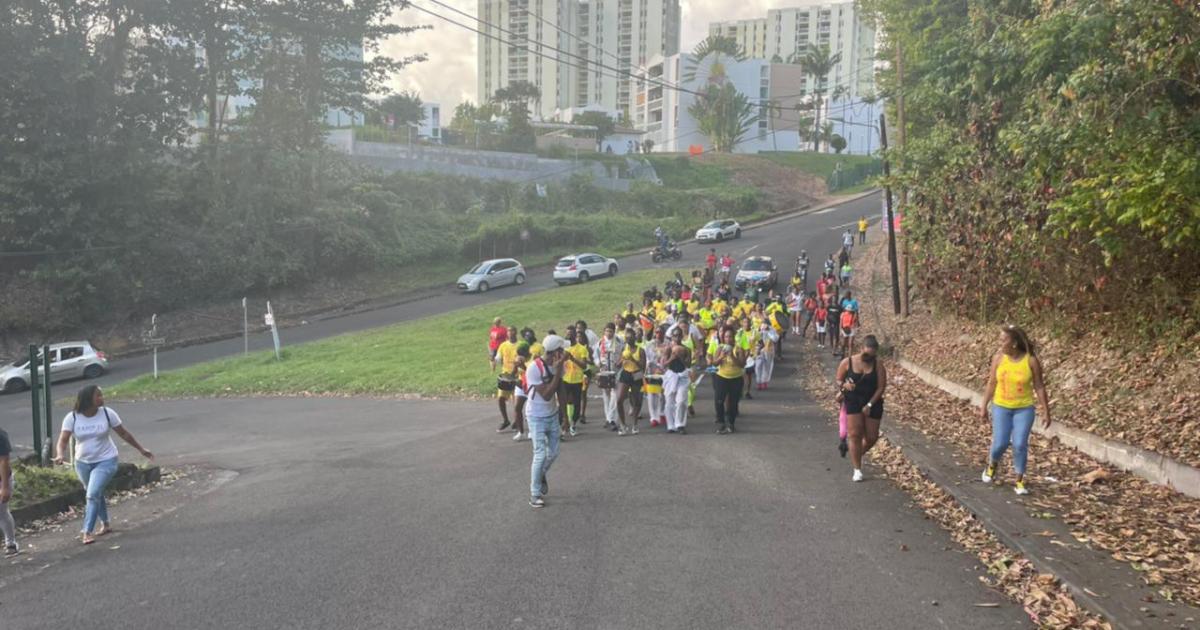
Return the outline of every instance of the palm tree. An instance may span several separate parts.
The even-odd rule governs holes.
[[[773,150],[778,151],[776,136],[775,123],[776,116],[782,118],[783,109],[782,105],[777,101],[773,100],[768,100],[761,103],[761,112],[767,116],[770,128],[770,132],[772,137]]]
[[[724,64],[723,59],[727,58],[736,61],[742,61],[746,59],[745,53],[733,38],[713,35],[707,38],[698,44],[693,50],[683,76],[684,81],[689,83],[695,80],[699,68],[702,62],[709,57],[713,58],[708,73],[708,82],[722,82],[725,78]]]
[[[820,125],[822,101],[828,86],[828,75],[841,60],[841,53],[831,54],[828,46],[817,46],[809,43],[803,53],[796,53],[789,58],[789,63],[799,64],[808,76],[812,77],[813,85],[811,92],[815,97],[814,136],[814,151],[819,151],[820,133],[816,125]]]
[[[688,107],[688,111],[695,119],[700,130],[712,143],[714,151],[731,153],[757,119],[757,106],[734,87],[732,83],[725,82],[720,84],[709,84],[701,95],[696,97],[695,103]]]

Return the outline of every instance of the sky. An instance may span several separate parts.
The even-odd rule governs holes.
[[[389,83],[392,90],[416,90],[424,102],[438,102],[444,112],[443,122],[447,121],[455,105],[465,100],[477,101],[475,73],[477,34],[412,8],[408,8],[398,12],[393,18],[396,23],[408,25],[428,25],[434,28],[397,37],[382,44],[381,52],[396,59],[420,53],[428,54],[428,60],[405,68]],[[768,9],[802,5],[811,3],[800,0],[681,0],[682,18],[682,51],[690,50],[706,36],[709,22],[764,17]],[[479,26],[476,22],[426,0],[412,0],[413,5],[420,6],[471,26]],[[440,0],[471,15],[477,15],[477,0]]]

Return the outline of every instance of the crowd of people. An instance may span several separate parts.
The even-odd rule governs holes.
[[[579,436],[588,422],[588,393],[599,389],[603,428],[620,436],[639,436],[644,417],[649,427],[676,435],[688,434],[690,420],[696,417],[696,391],[706,379],[712,384],[715,434],[736,434],[743,401],[770,387],[776,361],[782,358],[787,336],[807,338],[811,327],[817,345],[845,358],[838,377],[847,412],[839,447],[852,456],[856,480],[861,480],[861,457],[876,441],[886,379],[873,359],[879,346],[871,336],[865,340],[861,357],[852,357],[859,327],[859,304],[850,291],[852,269],[850,259],[855,240],[850,237],[829,259],[813,290],[808,291],[807,252],[803,254],[783,294],[772,287],[748,286],[736,293],[730,283],[734,259],[710,249],[703,268],[693,272],[689,281],[678,273],[660,289],[652,286],[597,328],[580,319],[548,332],[540,341],[537,332],[495,319],[489,333],[488,361],[497,378],[497,403],[500,416],[499,433],[513,431],[513,441],[533,440],[534,460],[530,505],[541,507],[546,485],[545,474],[556,457],[559,442]]]

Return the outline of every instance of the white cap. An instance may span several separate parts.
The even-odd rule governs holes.
[[[543,340],[542,344],[544,352],[548,354],[566,347],[566,340],[562,337],[558,335],[549,335]]]

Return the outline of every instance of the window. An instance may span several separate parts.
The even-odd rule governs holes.
[[[66,360],[79,358],[84,355],[84,348],[81,346],[71,346],[59,350],[60,356],[59,360],[66,361]]]

